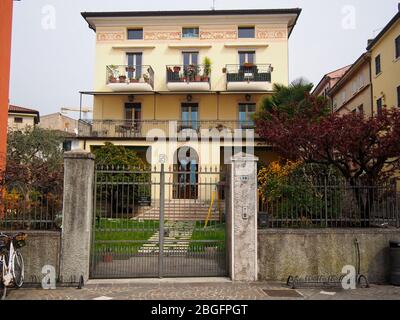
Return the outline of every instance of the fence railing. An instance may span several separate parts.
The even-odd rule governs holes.
[[[154,89],[154,72],[151,66],[147,65],[136,65],[132,66],[126,65],[111,65],[106,67],[107,71],[107,75],[106,84],[120,83],[127,84],[144,83],[148,83]]]
[[[241,129],[254,129],[254,121],[220,120],[204,120],[200,121],[186,120],[132,120],[107,120],[80,120],[78,125],[80,137],[99,137],[103,138],[107,137],[130,138],[145,138],[149,136],[153,133],[155,134],[163,132],[166,137],[188,137],[203,136],[207,133],[211,138],[215,135],[222,138],[225,134],[233,136],[234,130]]]
[[[272,68],[270,64],[255,64],[233,65],[231,64],[226,66],[227,82],[245,82],[249,81],[262,82],[271,82],[271,76]]]
[[[57,194],[33,192],[22,194],[13,190],[9,191],[6,190],[0,200],[0,231],[27,230],[56,230],[61,227],[62,219],[62,194]]]
[[[210,82],[211,72],[211,68],[204,65],[167,65],[167,82]]]
[[[400,227],[400,194],[394,184],[378,186],[350,186],[343,183],[332,183],[327,182],[311,185],[305,188],[292,184],[282,186],[278,195],[271,192],[267,195],[265,191],[259,190],[259,207],[258,220],[259,228],[369,228]]]

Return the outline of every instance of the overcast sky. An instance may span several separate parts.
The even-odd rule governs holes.
[[[93,81],[95,50],[95,38],[94,33],[80,15],[80,11],[124,11],[147,10],[180,10],[211,9],[213,0],[193,1],[181,0],[42,0],[24,0],[14,3],[14,12],[10,103],[39,110],[42,115],[59,111],[62,106],[79,107],[79,90],[93,90]],[[216,0],[216,9],[240,9],[301,7],[303,11],[289,41],[290,48],[289,65],[291,81],[302,76],[317,84],[323,74],[354,62],[366,48],[367,39],[374,37],[396,13],[398,0],[246,0]],[[87,99],[84,104],[90,106],[91,101]],[[47,18],[54,14],[55,20]],[[78,116],[71,113],[70,116]]]

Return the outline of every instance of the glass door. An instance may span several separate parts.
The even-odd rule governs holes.
[[[139,80],[141,78],[142,74],[142,53],[127,53],[128,69],[128,78],[131,79]]]
[[[183,103],[181,109],[181,120],[182,122],[181,129],[183,129],[187,128],[197,130],[198,128],[198,104],[196,103]]]

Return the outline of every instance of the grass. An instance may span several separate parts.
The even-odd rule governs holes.
[[[148,243],[148,239],[156,233],[159,229],[159,220],[145,220],[141,221],[126,219],[107,219],[103,218],[96,222],[95,241],[95,253],[99,254],[109,252],[117,255],[132,254],[136,253],[144,244]],[[225,223],[212,222],[204,229],[205,221],[197,221],[194,228],[189,247],[189,251],[194,252],[204,252],[206,247],[217,247],[219,251],[224,250],[225,246]]]

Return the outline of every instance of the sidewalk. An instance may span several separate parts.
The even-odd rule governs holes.
[[[118,280],[113,281],[91,280],[83,289],[69,288],[59,288],[55,290],[32,289],[24,288],[17,290],[10,289],[7,296],[7,300],[400,300],[400,287],[375,285],[371,285],[371,288],[351,290],[311,288],[293,290],[288,288],[282,283],[259,282],[255,283],[234,283],[224,278],[212,279],[168,279]]]

